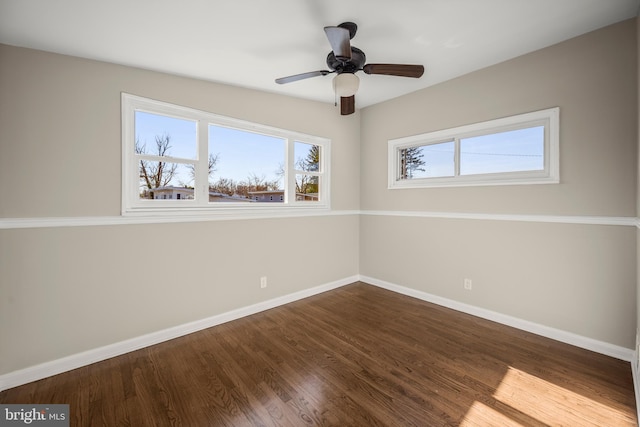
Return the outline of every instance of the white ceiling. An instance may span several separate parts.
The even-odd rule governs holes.
[[[424,64],[426,71],[421,79],[359,74],[361,85],[355,100],[358,108],[384,101],[550,45],[616,22],[637,16],[640,0],[227,0],[0,0],[0,43],[37,49],[133,66],[331,103],[334,99],[330,75],[277,86],[275,78],[311,71],[326,69],[326,56],[331,49],[322,28],[346,21],[354,21],[360,27],[351,44],[365,51],[369,63],[397,63]]]

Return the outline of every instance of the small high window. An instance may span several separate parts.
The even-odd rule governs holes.
[[[545,110],[454,128],[389,141],[389,189],[404,188],[454,186],[559,183],[559,108]]]

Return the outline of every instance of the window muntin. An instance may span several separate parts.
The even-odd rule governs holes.
[[[389,141],[389,189],[404,188],[452,186],[559,183],[559,108],[545,110],[439,131]]]
[[[123,150],[123,214],[157,214],[194,212],[239,211],[278,207],[282,209],[306,207],[329,208],[329,159],[330,141],[323,138],[256,124],[127,94],[122,94]],[[302,169],[296,165],[295,156],[305,159],[311,151],[317,154],[317,162],[304,161]],[[299,198],[296,184],[305,184],[304,197]],[[309,200],[317,202],[310,205]]]

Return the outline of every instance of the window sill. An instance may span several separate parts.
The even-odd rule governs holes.
[[[489,178],[479,179],[476,177],[471,177],[468,179],[458,177],[456,178],[435,178],[404,180],[399,180],[388,183],[388,189],[405,189],[428,188],[455,187],[490,186],[517,185],[560,184],[559,176],[534,176],[507,178],[501,176],[494,179]]]
[[[272,218],[311,215],[323,215],[330,211],[330,207],[326,204],[302,205],[286,205],[274,206],[270,203],[265,203],[263,207],[254,205],[249,208],[244,206],[232,205],[209,207],[170,207],[166,206],[156,207],[136,207],[123,210],[122,215],[124,217],[147,218],[151,220],[155,218],[174,218],[178,221],[185,220],[239,219]]]

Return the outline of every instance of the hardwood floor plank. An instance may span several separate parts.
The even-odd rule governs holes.
[[[69,372],[1,392],[0,403],[69,403],[72,426],[445,426],[637,426],[632,374],[628,363],[362,283],[354,284]]]

